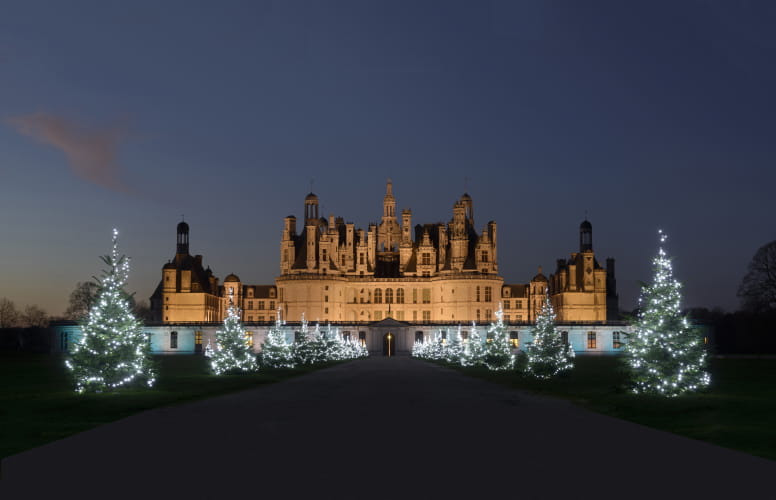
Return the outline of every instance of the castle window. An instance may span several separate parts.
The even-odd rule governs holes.
[[[253,321],[253,317],[252,315],[248,315],[247,320],[248,322],[252,322]]]
[[[264,310],[265,306],[265,302],[263,301],[258,301],[258,309],[260,310]]]
[[[359,263],[360,265],[364,265],[364,253],[360,253],[359,256]]]
[[[568,332],[566,331],[562,331],[561,334],[561,338],[564,345],[568,345]]]
[[[419,343],[423,343],[424,341],[424,336],[423,331],[416,331],[415,334],[415,342]]]
[[[413,317],[413,321],[417,321],[417,311],[413,311],[412,313]]]
[[[325,314],[328,314],[329,313],[329,309],[327,306],[324,311]]]
[[[518,309],[522,309],[522,302],[520,301],[515,301],[515,308]]]
[[[251,300],[249,300],[248,303],[248,309],[251,310],[253,309],[254,302]]]
[[[413,289],[412,292],[412,296],[413,302],[415,305],[418,301],[417,294],[417,289]]]
[[[590,349],[595,349],[596,347],[596,333],[594,332],[588,332],[587,337],[587,348]]]
[[[518,333],[517,331],[514,331],[510,332],[510,342],[513,348],[517,349],[518,347],[519,349],[519,338]]]
[[[485,302],[491,302],[492,300],[492,287],[490,286],[486,286],[485,289]]]
[[[258,320],[259,322],[263,322],[265,321],[265,317],[263,316],[258,316]]]
[[[485,262],[489,261],[488,260],[488,252],[486,251],[482,251],[481,254],[481,260]]]
[[[270,297],[275,297],[275,291],[274,289],[270,289],[269,294]]]
[[[421,264],[424,265],[431,265],[431,254],[427,252],[424,252],[422,255],[422,260]]]
[[[249,331],[245,331],[245,338],[246,344],[247,346],[252,348],[254,344],[254,339],[253,332]]]
[[[396,319],[403,321],[404,321],[404,311],[400,310],[395,312],[396,316]]]
[[[344,267],[345,265],[345,258],[346,258],[344,254],[341,257],[341,266]]]
[[[490,320],[492,316],[492,313],[490,309],[486,309],[485,311],[485,315],[486,321]]]
[[[423,311],[422,314],[423,321],[430,321],[431,319],[431,311]]]
[[[427,304],[431,303],[431,289],[425,287],[422,291],[422,303]]]
[[[274,310],[275,308],[275,303],[274,301],[270,301],[269,304],[269,308],[270,310]]]
[[[362,346],[366,346],[366,332],[364,331],[359,331],[359,341]]]
[[[178,346],[178,334],[176,331],[172,331],[171,333],[170,331],[170,348],[175,350]]]
[[[324,302],[328,302],[329,301],[329,297],[327,294],[324,298]]]
[[[480,309],[477,309],[476,312],[476,321],[479,322],[481,321],[481,313]]]
[[[622,347],[621,336],[621,332],[617,331],[616,331],[612,333],[613,339],[613,347],[614,349],[618,349]]]
[[[510,320],[510,315],[506,314],[503,317],[504,322],[508,323]]]
[[[289,253],[287,249],[285,249],[283,254],[283,258],[284,262],[288,262],[289,258]]]
[[[476,302],[480,302],[480,286],[477,286],[476,289],[475,298]]]
[[[165,299],[167,301],[169,301],[170,297],[168,296],[166,296]]]
[[[322,251],[322,262],[324,263],[328,262],[327,257],[327,251],[328,250],[324,249]]]
[[[522,315],[517,315],[516,317],[516,321],[522,321]]]
[[[389,304],[393,303],[393,289],[389,288],[388,287],[385,291],[385,301],[388,305]]]
[[[504,303],[504,309],[511,309],[511,305],[509,300],[505,300]]]
[[[404,289],[402,288],[398,288],[396,292],[396,303],[399,304],[404,304]]]
[[[378,304],[382,303],[382,289],[379,288],[374,290],[374,303]]]

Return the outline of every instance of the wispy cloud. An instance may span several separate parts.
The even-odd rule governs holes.
[[[119,145],[128,136],[124,128],[114,126],[90,128],[63,117],[41,112],[8,118],[8,122],[20,133],[34,138],[43,143],[54,147],[65,153],[72,172],[82,179],[115,191],[126,192],[131,191],[120,179],[120,166],[117,158]]]

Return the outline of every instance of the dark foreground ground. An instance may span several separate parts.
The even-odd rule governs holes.
[[[265,387],[175,407],[152,410],[2,460],[1,498],[40,498],[50,494],[65,498],[478,498],[514,497],[540,498],[776,498],[776,463],[582,410],[564,401],[543,399],[469,377],[452,370],[403,357],[387,358],[375,357],[329,368]]]

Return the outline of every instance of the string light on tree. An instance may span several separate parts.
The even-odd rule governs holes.
[[[102,272],[101,278],[95,278],[98,288],[94,306],[81,324],[82,336],[75,345],[72,353],[66,361],[67,368],[71,371],[75,381],[75,390],[79,393],[108,391],[131,384],[142,383],[150,387],[155,383],[155,373],[152,367],[148,338],[142,331],[142,323],[133,315],[130,303],[131,296],[124,291],[129,273],[129,260],[126,256],[118,254],[118,231],[114,228],[113,233],[111,254],[100,258],[109,268]]]
[[[707,354],[700,335],[693,331],[684,315],[680,311],[681,285],[673,276],[671,260],[663,249],[667,236],[660,230],[659,235],[660,244],[658,254],[653,260],[653,279],[651,285],[643,285],[639,301],[640,311],[632,333],[627,335],[628,341],[623,348],[632,392],[639,394],[653,394],[671,397],[700,390],[710,385],[710,375],[706,370]]]
[[[274,325],[268,332],[260,354],[261,365],[265,367],[274,368],[294,368],[295,364],[291,345],[286,340],[286,334],[283,328],[285,323],[281,320],[281,311],[279,307],[276,313],[276,321]]]
[[[503,321],[503,314],[502,305],[500,302],[498,308],[495,314],[497,319],[496,323],[491,323],[487,333],[487,341],[484,354],[484,362],[488,369],[495,371],[507,370],[514,368],[515,362],[515,357],[512,351],[512,347],[506,327]]]
[[[556,316],[547,293],[542,308],[536,319],[536,323],[532,328],[533,341],[526,349],[527,360],[526,373],[542,379],[548,379],[573,368],[573,362],[575,354],[571,345],[564,342],[560,333],[556,328]]]
[[[211,353],[210,360],[211,366],[216,375],[231,373],[250,372],[258,370],[255,354],[246,337],[246,333],[240,318],[240,311],[234,304],[230,295],[230,303],[228,307],[223,329],[216,332],[216,350]]]

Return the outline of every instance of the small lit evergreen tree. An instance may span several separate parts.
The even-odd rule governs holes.
[[[211,366],[216,375],[231,373],[249,372],[256,371],[258,367],[256,360],[256,356],[246,338],[246,333],[240,318],[239,309],[230,303],[227,312],[223,329],[216,332],[216,349],[211,352],[210,360]]]
[[[461,338],[461,327],[460,324],[456,330],[448,330],[448,337],[444,347],[444,359],[450,363],[460,364],[464,349]]]
[[[506,327],[503,321],[503,311],[500,303],[499,307],[495,314],[497,319],[496,323],[491,323],[488,331],[483,362],[488,369],[496,371],[514,369],[515,361],[515,357],[512,351],[512,347]]]
[[[632,392],[640,394],[653,394],[671,397],[702,389],[710,385],[710,376],[706,369],[707,353],[699,335],[692,330],[686,318],[680,312],[681,284],[673,278],[671,261],[662,247],[668,237],[659,230],[660,245],[657,257],[653,259],[654,277],[651,285],[643,285],[639,303],[640,309],[634,327],[634,332],[627,335],[628,340],[623,349]]]
[[[123,255],[119,256],[117,243],[118,231],[114,228],[111,254],[100,258],[108,267],[96,281],[98,286],[95,303],[81,324],[82,335],[66,361],[66,365],[74,377],[77,393],[110,391],[122,386],[142,383],[150,387],[155,383],[155,371],[152,366],[148,339],[142,331],[142,323],[132,314],[131,297],[124,290],[129,274],[129,259]]]
[[[461,358],[461,365],[467,367],[472,367],[485,366],[485,357],[486,351],[484,346],[482,337],[479,334],[475,323],[472,321],[472,329],[465,343],[463,354]]]
[[[573,368],[574,351],[570,343],[565,343],[562,338],[561,333],[556,329],[555,314],[549,298],[549,294],[547,294],[542,308],[536,319],[536,323],[532,329],[533,342],[526,349],[527,360],[526,373],[538,378],[546,379]]]
[[[268,332],[260,354],[260,362],[261,366],[271,368],[294,368],[295,364],[292,349],[286,340],[286,335],[283,329],[283,323],[280,318],[280,311],[278,308],[275,324]]]
[[[314,351],[316,346],[313,344],[312,339],[308,338],[309,334],[308,322],[307,322],[303,312],[301,319],[301,330],[294,340],[292,347],[293,354],[295,363],[299,365],[310,364],[316,363],[315,362],[316,353]]]

